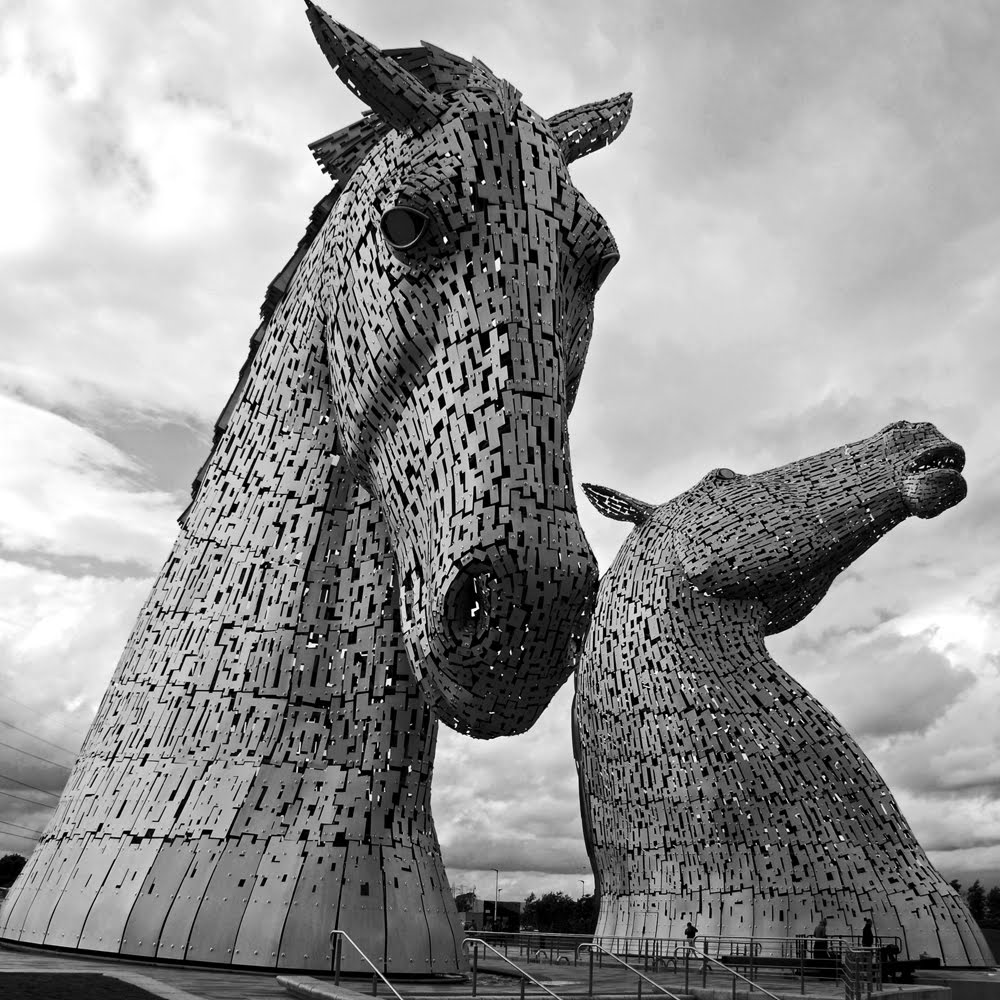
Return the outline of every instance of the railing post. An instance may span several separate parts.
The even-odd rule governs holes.
[[[588,949],[589,953],[589,967],[588,990],[588,996],[593,996],[594,959],[594,954],[593,945]]]
[[[685,948],[684,956],[685,970],[685,993],[690,994],[689,983],[689,973],[690,949]]]
[[[754,988],[752,982],[754,975],[754,941],[753,936],[751,936],[749,948],[749,974],[748,978],[752,981],[749,987],[748,992],[752,993]]]
[[[473,997],[477,995],[478,965],[478,943],[474,943],[473,966],[472,993]]]
[[[525,985],[526,979],[522,975],[520,982],[520,1000],[525,1000]]]
[[[373,971],[372,980],[372,989],[371,994],[373,997],[377,996],[377,985],[378,979],[377,975]]]
[[[333,936],[335,941],[334,950],[334,984],[339,986],[341,974],[342,946],[342,937],[338,934]]]
[[[637,1000],[641,1000],[642,996],[642,985],[643,981],[641,977],[637,977]]]
[[[708,959],[708,953],[709,947],[707,937],[703,941],[704,959],[702,965],[702,987],[706,989],[707,985]]]
[[[736,1000],[736,976],[734,975],[732,979],[732,996],[733,1000]]]
[[[804,973],[805,951],[805,946],[800,944],[799,949],[798,947],[800,962],[800,991],[803,996],[805,993],[805,982],[804,984],[805,977]]]

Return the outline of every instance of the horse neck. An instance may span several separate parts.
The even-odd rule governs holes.
[[[823,761],[832,754],[859,786],[873,791],[870,815],[886,817],[894,825],[896,842],[918,852],[920,848],[884,781],[857,742],[826,707],[774,659],[767,648],[764,626],[769,614],[757,600],[718,600],[693,591],[681,578],[679,566],[673,566],[660,579],[672,581],[667,586],[651,586],[647,577],[644,591],[651,599],[651,608],[658,611],[656,641],[637,644],[647,653],[642,668],[651,681],[638,684],[636,702],[661,714],[671,704],[676,718],[686,718],[685,737],[677,736],[677,744],[700,755],[739,746],[752,755],[749,766],[768,773],[774,761],[794,760],[787,770],[802,769],[802,781],[792,781],[786,795],[790,802],[810,798],[810,776],[826,772]],[[697,725],[697,713],[706,709],[716,721],[713,727]],[[730,735],[721,739],[719,728]],[[650,628],[644,619],[640,628]]]
[[[716,600],[691,590],[678,565],[644,548],[639,534],[631,538],[603,582],[577,679],[575,729],[587,846],[609,900],[602,911],[607,917],[615,897],[652,889],[663,872],[663,842],[678,844],[671,876],[673,886],[704,886],[709,865],[726,887],[756,884],[751,852],[733,852],[733,835],[755,803],[758,817],[797,817],[782,841],[805,859],[818,844],[857,834],[859,845],[865,830],[893,829],[893,836],[862,845],[881,871],[899,866],[890,855],[896,847],[905,848],[914,866],[927,863],[886,784],[855,741],[825,707],[770,657],[762,625],[767,615],[758,601]],[[666,826],[662,841],[643,848],[649,863],[628,858],[646,832],[634,819],[648,814],[690,818]],[[630,785],[621,775],[640,775],[641,779]],[[855,819],[865,810],[867,827]]]
[[[286,770],[326,766],[368,774],[402,768],[408,801],[419,812],[427,803],[436,727],[415,683],[401,640],[392,551],[378,507],[360,490],[341,462],[330,417],[330,387],[321,320],[310,289],[321,260],[318,242],[305,255],[286,296],[259,331],[236,393],[224,412],[213,450],[198,479],[194,500],[181,519],[181,531],[140,615],[84,748],[84,758],[142,757],[157,762],[227,761]]]

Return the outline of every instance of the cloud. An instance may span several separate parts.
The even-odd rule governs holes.
[[[20,150],[11,167],[24,173],[3,184],[5,225],[0,247],[7,276],[0,325],[19,336],[7,340],[0,364],[0,384],[50,406],[73,402],[97,410],[108,404],[212,419],[221,409],[242,363],[267,283],[283,264],[304,229],[311,206],[328,186],[307,155],[305,123],[296,113],[310,89],[292,49],[270,46],[272,80],[299,81],[299,98],[280,110],[262,93],[261,69],[232,58],[251,47],[249,36],[271,25],[290,32],[293,20],[260,3],[256,18],[218,24],[194,11],[168,12],[155,3],[143,3],[129,17],[54,2],[22,7],[19,17],[4,24],[2,70],[12,105],[11,141]],[[329,132],[317,124],[309,139]],[[347,118],[350,97],[339,98]]]
[[[962,698],[958,699],[938,719],[922,738],[908,736],[873,746],[873,757],[893,787],[916,795],[946,800],[951,804],[962,798],[970,803],[1000,799],[1000,739],[995,726],[996,706],[1000,697],[1000,679],[994,667],[992,676],[981,676]]]
[[[0,788],[18,797],[0,796],[0,818],[19,827],[43,828],[56,799],[23,785],[59,793],[124,646],[140,606],[150,589],[151,579],[119,579],[89,576],[73,578],[8,561],[0,561],[0,742],[0,770],[14,781],[0,779]],[[13,838],[8,845],[4,838],[0,829],[0,846],[23,852],[31,845]],[[10,832],[31,834],[19,829]]]
[[[571,425],[575,476],[663,503],[718,465],[754,472],[868,435],[892,419],[930,419],[968,450],[969,499],[936,521],[904,523],[857,562],[803,624],[769,642],[776,659],[854,727],[916,826],[953,863],[1000,866],[994,835],[995,762],[998,558],[1000,317],[1000,136],[998,25],[978,6],[881,4],[860,20],[849,4],[700,5],[553,3],[475,7],[453,0],[374,4],[344,0],[335,14],[384,47],[431,40],[463,55],[479,55],[546,115],[629,88],[636,94],[633,121],[615,145],[572,165],[572,177],[616,233],[623,261],[598,295],[595,338]],[[266,285],[299,240],[310,208],[328,189],[305,144],[359,117],[361,105],[334,76],[314,44],[300,8],[251,0],[235,8],[137,1],[126,16],[112,6],[21,0],[0,25],[0,106],[13,155],[0,164],[5,286],[0,306],[0,451],[0,540],[15,550],[1,583],[19,619],[0,633],[14,695],[43,713],[39,731],[57,737],[59,720],[85,725],[155,568],[165,553],[212,425],[235,381]],[[586,870],[570,745],[568,688],[529,735],[482,744],[441,733],[434,806],[448,864],[492,889],[492,863],[517,887],[558,887],[575,895]],[[603,519],[581,501],[583,525],[605,569],[630,527]],[[63,668],[78,699],[66,709]]]
[[[161,563],[176,533],[176,516],[183,507],[176,496],[136,486],[142,470],[136,462],[86,429],[40,408],[0,395],[0,462],[4,472],[0,485],[0,545],[10,552],[37,551],[141,565],[148,571]]]
[[[532,731],[522,736],[481,741],[441,728],[433,784],[433,806],[444,859],[449,870],[481,869],[485,862],[506,871],[533,871],[563,874],[589,873],[589,863],[583,843],[576,771],[572,753],[570,710],[573,692],[571,683],[563,687]]]
[[[838,718],[856,737],[882,737],[907,733],[922,733],[945,714],[963,692],[976,683],[976,674],[968,669],[954,667],[946,656],[929,648],[923,636],[899,636],[883,630],[865,635],[856,631],[837,638],[827,634],[820,648],[807,655],[801,647],[795,661],[795,675],[825,704],[836,701]]]
[[[996,605],[977,596],[995,594],[993,568],[982,569],[961,581],[932,563],[917,573],[910,566],[884,578],[882,568],[869,580],[859,574],[836,585],[827,601],[840,595],[843,606],[835,607],[824,622],[809,624],[823,606],[788,636],[770,643],[774,657],[813,692],[856,737],[899,802],[904,815],[936,865],[950,873],[996,868],[1000,852],[1000,737],[994,721],[1000,698],[1000,614]],[[905,610],[890,617],[858,615],[854,627],[845,611],[859,605],[868,593],[884,599],[882,588],[893,578],[907,581],[897,601]],[[914,598],[907,593],[921,577],[931,576]],[[829,627],[828,621],[844,621],[843,628]]]
[[[4,717],[23,726],[28,718],[23,711],[40,713],[43,721],[30,723],[33,733],[59,743],[59,731],[69,729],[78,734],[88,727],[152,581],[149,577],[120,579],[89,576],[72,578],[7,561],[0,561],[0,605],[3,609],[0,625],[0,671],[4,678],[4,698],[13,698],[27,708],[5,704]]]

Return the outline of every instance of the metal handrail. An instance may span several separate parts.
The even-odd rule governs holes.
[[[732,969],[724,963],[710,957],[705,952],[699,953],[694,947],[687,947],[683,949],[687,955],[694,957],[701,961],[708,962],[720,967],[724,971],[734,977],[734,992],[735,990],[735,979],[737,978],[747,983],[754,989],[759,991],[773,1000],[782,1000],[780,998],[753,981]]]
[[[645,981],[673,1000],[680,1000],[677,996],[622,959],[617,955],[600,945],[588,944],[584,943],[578,947],[577,952],[583,949],[589,950],[591,957],[591,973],[590,992],[592,996],[592,958],[595,950],[611,958],[630,971],[636,974],[640,981]],[[641,996],[641,982],[638,989]]]
[[[648,961],[651,957],[654,964],[654,971],[657,964],[673,962],[676,970],[677,953],[686,949],[686,945],[678,944],[674,948],[674,953],[672,957],[665,951],[654,951],[652,955],[647,952],[636,956]],[[596,949],[615,958],[621,958],[614,951],[592,942],[583,942],[576,947],[574,955],[574,965],[578,965],[581,951],[585,949]],[[672,939],[647,939],[637,938],[629,939],[647,943],[651,942],[655,945],[665,941],[669,945]],[[626,950],[626,955],[632,954]]]
[[[385,976],[374,964],[368,956],[350,936],[345,930],[335,929],[330,932],[331,946],[334,952],[333,962],[334,966],[334,983],[339,986],[341,973],[342,946],[339,938],[335,943],[334,938],[338,936],[345,938],[355,949],[372,970],[373,974],[372,987],[372,997],[377,995],[377,977],[383,981],[397,1000],[403,1000],[403,998],[392,985]]]
[[[534,930],[530,931],[491,931],[475,932],[487,941],[494,941],[502,947],[532,948],[541,946],[549,950],[548,944],[560,949],[571,942],[599,944],[616,952],[629,954],[634,946],[642,946],[652,941],[670,945],[687,943],[684,937],[649,937],[642,935],[587,935]],[[712,954],[721,955],[724,948],[740,949],[751,945],[763,955],[780,953],[781,957],[800,957],[799,952],[803,948],[810,952],[816,940],[811,934],[798,934],[790,936],[743,935],[699,935],[698,942],[707,946]],[[833,948],[860,945],[860,934],[828,934],[820,939]],[[895,944],[903,952],[902,941],[897,935],[876,935],[876,945]]]
[[[849,948],[844,951],[840,978],[845,988],[845,996],[860,1000],[863,984],[866,988],[867,998],[871,998],[873,991],[878,992],[883,988],[880,949],[873,946],[863,946],[859,948]],[[863,978],[858,960],[862,955],[864,959],[863,963],[865,974]]]
[[[463,939],[462,947],[464,951],[469,944],[474,944],[473,981],[472,995],[477,996],[478,952],[478,946],[481,945],[487,949],[508,965],[515,969],[521,976],[521,996],[524,997],[524,980],[527,979],[556,1000],[563,1000],[560,996],[545,986],[492,946],[480,938],[470,938]]]
[[[770,948],[780,945],[793,945],[810,944],[818,939],[810,934],[798,934],[794,936],[736,935],[721,935],[699,934],[698,939],[702,943],[706,942],[715,950],[728,946],[752,945]],[[619,942],[627,943],[651,940],[684,942],[684,937],[661,937],[651,938],[644,935],[588,935],[591,941],[609,944],[612,948]],[[832,944],[860,944],[860,934],[832,934],[819,938]],[[884,945],[893,943],[901,948],[902,942],[898,935],[876,935],[876,944]],[[561,935],[544,932],[519,932],[523,935],[543,933],[545,937],[583,937],[583,935]],[[508,937],[517,937],[515,932],[496,932]]]

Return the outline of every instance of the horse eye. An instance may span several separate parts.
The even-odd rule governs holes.
[[[620,259],[620,255],[614,251],[603,255],[600,259],[596,275],[595,282],[596,288],[600,288],[605,279]]]
[[[719,480],[728,481],[736,478],[736,474],[733,470],[726,468],[721,468],[717,470],[716,476]]]
[[[384,212],[381,218],[381,230],[386,241],[393,249],[400,250],[410,248],[418,241],[425,230],[428,222],[428,217],[415,209],[406,207],[393,207]]]

